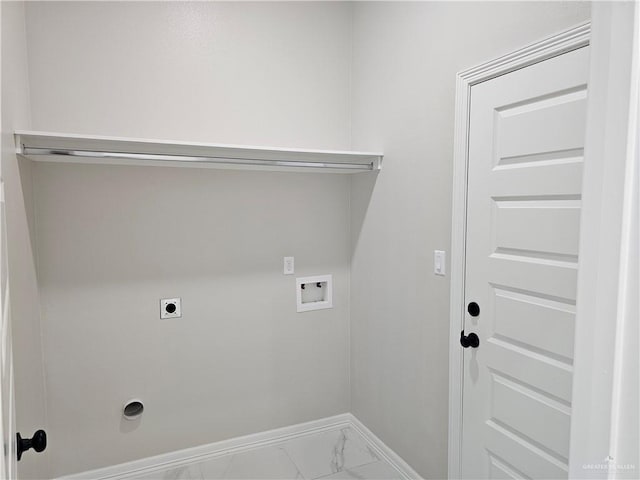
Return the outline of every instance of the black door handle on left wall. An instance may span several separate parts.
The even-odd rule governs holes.
[[[23,439],[18,431],[16,434],[17,444],[16,443],[17,456],[17,460],[20,461],[22,456],[22,453],[32,448],[37,452],[41,452],[45,450],[47,445],[47,436],[45,430],[37,430],[34,434],[32,438],[27,438]]]

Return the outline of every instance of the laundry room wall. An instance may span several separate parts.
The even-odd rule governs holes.
[[[14,375],[16,428],[25,438],[29,438],[38,429],[47,429],[38,293],[36,267],[32,186],[30,174],[31,161],[17,158],[13,135],[15,128],[30,128],[30,115],[25,20],[25,4],[21,2],[0,2],[1,30],[1,106],[2,111],[1,168],[4,192],[7,229],[6,234],[8,270],[11,320],[11,330],[12,351],[3,353],[4,358],[12,358]],[[26,455],[18,465],[18,473],[21,478],[42,478],[46,477],[48,456],[46,452],[40,455]]]
[[[324,417],[349,411],[348,358],[349,179],[342,175],[34,163],[35,221],[50,438],[51,476],[57,476]],[[350,141],[351,5],[337,3],[225,3],[30,2],[27,7],[27,32],[33,130],[207,142],[314,148],[349,149]],[[297,314],[294,276],[334,274],[334,309]],[[159,299],[182,297],[182,319],[159,320]],[[146,410],[138,423],[122,420],[122,403],[131,398],[142,398]],[[283,276],[283,256],[294,256],[297,275]]]
[[[447,478],[448,397],[448,349],[460,347],[449,343],[449,275],[442,277],[433,275],[433,250],[450,250],[455,73],[489,60],[590,19],[589,2],[358,2],[354,7],[352,105],[354,150],[365,147],[385,151],[383,174],[376,179],[355,176],[352,183],[351,342],[351,384],[353,413],[426,478]]]

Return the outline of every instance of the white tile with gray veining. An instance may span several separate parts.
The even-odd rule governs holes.
[[[394,469],[385,461],[379,461],[377,462],[371,463],[352,468],[347,468],[340,472],[319,478],[319,480],[339,479],[344,480],[354,479],[381,480],[400,479],[398,472]]]
[[[200,467],[205,479],[305,479],[282,446],[268,446],[236,454],[230,456],[230,460],[223,472],[219,473],[218,465],[224,457],[215,462],[201,462]]]
[[[370,449],[365,441],[352,428],[346,427],[339,430],[327,431],[312,435],[300,437],[286,442],[283,446],[303,474],[305,479],[313,479],[343,471],[344,469],[378,461],[378,456]]]
[[[272,479],[287,480],[344,479],[383,480],[395,480],[403,478],[390,464],[379,458],[364,439],[351,427],[337,429],[301,436],[276,445],[264,446],[238,453],[219,456],[200,462],[164,470],[160,470],[133,477],[137,480],[224,480],[238,479],[251,480]]]

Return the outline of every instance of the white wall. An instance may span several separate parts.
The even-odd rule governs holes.
[[[51,475],[56,476],[349,411],[348,356],[349,182],[345,176],[182,169],[38,164],[33,167],[39,279],[50,435]],[[350,6],[338,3],[43,3],[27,5],[27,26],[33,129],[231,143],[340,148],[350,147]],[[282,257],[295,255],[297,275],[334,274],[334,309],[300,314],[295,313],[294,276],[282,276]],[[159,298],[182,296],[183,319],[159,321]],[[142,397],[147,407],[140,423],[121,421],[120,410],[125,399]]]
[[[347,177],[142,167],[55,165],[42,164],[33,170],[36,195],[37,233],[52,466],[54,475],[79,471],[349,411],[348,364],[348,187]],[[293,276],[282,276],[282,256],[295,255],[298,275],[334,273],[334,309],[296,314]],[[121,420],[121,407],[128,398],[140,397],[147,407],[140,424]],[[159,298],[182,297],[182,319],[159,320]]]
[[[354,5],[353,60],[353,148],[379,148],[385,152],[383,171],[375,183],[364,176],[352,181],[351,348],[352,412],[386,443],[409,462],[425,478],[446,478],[447,470],[449,278],[433,276],[433,249],[450,249],[452,164],[455,73],[588,19],[590,9],[587,3],[432,2],[416,3],[371,2]]]
[[[2,175],[5,185],[9,279],[11,295],[14,369],[14,374],[18,380],[15,384],[15,396],[19,403],[16,412],[16,429],[25,437],[30,437],[36,429],[47,428],[46,417],[42,354],[39,325],[39,307],[34,253],[33,222],[33,208],[29,175],[20,175],[30,170],[30,162],[16,159],[13,132],[15,128],[29,128],[30,120],[24,2],[1,2],[2,32],[1,44],[2,72],[1,84],[2,100]],[[23,478],[41,478],[46,472],[47,454],[34,454],[29,452],[18,465],[19,475]]]
[[[325,148],[348,148],[350,117],[350,6],[345,4],[245,2],[127,2],[116,5],[110,2],[28,2],[28,39],[33,128],[83,133],[259,145],[277,145]]]

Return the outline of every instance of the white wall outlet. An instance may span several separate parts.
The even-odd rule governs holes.
[[[284,257],[284,269],[283,274],[288,275],[294,274],[294,257]]]
[[[160,319],[177,318],[181,317],[181,298],[172,298],[170,299],[160,299]]]
[[[308,311],[332,308],[332,275],[321,275],[317,276],[296,278],[296,290],[297,312],[304,312]]]
[[[444,251],[434,250],[434,273],[437,275],[446,276],[446,252]]]

